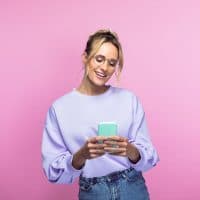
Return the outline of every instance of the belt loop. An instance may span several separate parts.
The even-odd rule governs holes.
[[[122,173],[122,177],[125,178],[127,177],[126,173]]]

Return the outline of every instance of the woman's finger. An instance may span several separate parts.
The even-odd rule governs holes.
[[[122,142],[110,141],[106,141],[103,143],[109,146],[118,147],[127,147],[127,142]]]
[[[89,138],[87,141],[90,143],[97,143],[97,142],[106,140],[107,137],[103,136],[97,136],[95,137]]]
[[[105,147],[104,150],[109,153],[119,153],[126,152],[126,148],[114,147]]]
[[[105,144],[98,144],[88,143],[87,147],[90,149],[102,149],[107,145]]]
[[[127,141],[127,138],[126,138],[119,136],[110,136],[106,138],[105,141],[116,141],[120,142]]]
[[[96,154],[101,154],[105,153],[105,150],[103,149],[90,149],[89,151],[92,155],[93,153]]]
[[[106,138],[106,141],[122,141],[122,137],[118,136],[110,136]]]

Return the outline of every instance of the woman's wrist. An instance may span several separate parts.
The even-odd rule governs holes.
[[[73,155],[72,164],[72,165],[75,169],[80,170],[82,167],[83,169],[84,163],[85,165],[86,160],[82,155],[81,150],[77,152]]]
[[[129,160],[134,164],[136,164],[141,158],[140,154],[138,150],[135,146],[130,143],[127,145],[129,145],[128,150],[128,154],[127,152]]]

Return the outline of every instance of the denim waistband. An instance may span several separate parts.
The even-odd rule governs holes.
[[[89,183],[94,184],[101,182],[113,182],[123,177],[124,178],[126,177],[128,173],[133,172],[137,173],[134,168],[130,168],[128,169],[127,169],[120,171],[113,172],[105,176],[97,177],[88,178],[84,177],[81,175],[79,179],[81,181],[85,181]]]

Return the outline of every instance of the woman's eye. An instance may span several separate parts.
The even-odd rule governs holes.
[[[109,64],[114,67],[115,65],[116,67],[117,62],[115,61],[110,61]]]
[[[95,59],[99,62],[100,62],[104,61],[100,58],[97,58]]]
[[[97,62],[103,62],[104,60],[105,59],[101,56],[97,56],[96,59]]]
[[[111,67],[112,66],[115,66],[115,63],[110,62]]]

